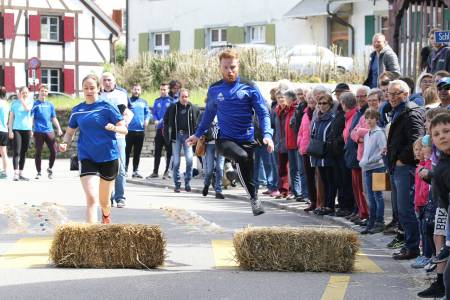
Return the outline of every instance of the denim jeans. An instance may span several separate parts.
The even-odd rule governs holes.
[[[267,186],[268,184],[267,176],[263,162],[261,157],[262,149],[261,145],[254,148],[254,174],[255,186],[257,190],[261,185],[263,186]]]
[[[125,154],[126,142],[125,138],[117,138],[117,143],[119,151],[119,171],[115,181],[115,187],[113,192],[110,199],[114,199],[117,203],[121,200],[125,200],[124,192],[126,183],[126,170],[125,164],[126,156]]]
[[[415,167],[413,166],[405,165],[403,166],[395,166],[393,173],[393,179],[394,185],[392,190],[396,195],[395,199],[397,205],[399,221],[403,228],[405,233],[405,248],[412,251],[419,251],[419,245],[420,236],[419,231],[419,225],[415,214],[414,203],[414,185]]]
[[[268,161],[268,165],[269,163],[271,167],[273,172],[273,183],[274,189],[278,189],[278,151],[273,151],[272,153],[268,153],[268,154],[270,158]]]
[[[298,149],[297,151],[299,166],[300,185],[301,189],[301,196],[304,198],[309,198],[309,194],[307,181],[304,163],[303,160],[303,156],[298,153]]]
[[[301,195],[300,177],[299,166],[299,156],[298,151],[297,149],[288,150],[289,171],[290,183],[291,190],[295,197],[300,197]]]
[[[224,160],[225,160],[223,156],[216,153],[216,144],[206,144],[206,151],[204,159],[205,166],[205,170],[204,185],[209,186],[211,182],[212,174],[215,167],[215,192],[222,192],[222,185],[221,187],[224,165]]]
[[[278,189],[276,178],[276,174],[274,174],[276,171],[275,165],[272,162],[271,153],[268,152],[266,146],[261,146],[259,147],[255,147],[254,152],[255,157],[254,166],[254,176],[258,176],[259,178],[255,178],[255,188],[258,189],[260,184],[260,179],[261,179],[258,174],[263,169],[267,183],[267,188],[272,191]]]
[[[384,167],[374,169],[364,171],[364,182],[366,189],[367,198],[369,206],[369,212],[368,227],[369,229],[373,227],[375,222],[384,223],[384,200],[383,195],[381,191],[372,191],[372,173],[382,173],[386,171]]]
[[[176,140],[172,142],[173,171],[173,175],[174,183],[176,187],[181,187],[181,179],[179,169],[180,169],[181,153],[182,148],[185,156],[186,164],[186,170],[184,180],[185,178],[185,186],[189,186],[190,181],[192,177],[193,153],[193,147],[186,145],[186,139],[189,137],[187,132],[182,134],[177,132],[176,136]]]

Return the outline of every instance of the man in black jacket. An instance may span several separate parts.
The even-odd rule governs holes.
[[[389,103],[392,108],[391,113],[391,122],[388,129],[387,154],[388,167],[392,177],[392,194],[391,198],[397,205],[399,221],[403,228],[405,233],[405,246],[397,253],[393,253],[393,258],[400,260],[416,258],[420,254],[419,247],[419,229],[414,207],[414,188],[415,160],[413,150],[413,143],[421,136],[425,134],[423,110],[413,102],[408,101],[409,93],[409,87],[404,81],[398,80],[393,80],[388,87],[388,97]]]
[[[186,89],[181,89],[179,95],[179,101],[170,105],[164,117],[164,138],[166,139],[166,143],[172,143],[173,169],[173,177],[175,185],[174,191],[178,193],[180,192],[181,182],[179,170],[181,157],[181,148],[183,148],[186,161],[185,184],[185,189],[187,192],[191,192],[190,182],[192,175],[192,169],[193,151],[192,146],[187,146],[186,139],[195,132],[199,119],[200,111],[198,107],[189,102],[189,91]]]

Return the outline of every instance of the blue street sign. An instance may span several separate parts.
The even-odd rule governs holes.
[[[436,32],[435,33],[435,42],[441,44],[449,44],[450,42],[450,31],[438,31]]]

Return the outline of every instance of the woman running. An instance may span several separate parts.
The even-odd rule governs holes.
[[[62,130],[56,116],[54,105],[46,100],[48,93],[48,87],[45,85],[41,85],[39,89],[39,99],[35,101],[31,112],[33,119],[33,135],[35,142],[35,164],[37,172],[35,179],[39,179],[41,176],[41,156],[44,143],[47,145],[50,151],[49,162],[49,167],[47,168],[48,178],[51,179],[53,173],[52,168],[55,161],[57,148],[56,143],[55,134],[53,129],[53,125],[56,127],[58,136],[62,136]]]
[[[87,205],[87,223],[94,223],[97,221],[96,205],[99,201],[102,211],[102,224],[108,224],[112,221],[110,216],[111,210],[110,199],[119,167],[118,160],[119,152],[115,133],[127,134],[127,130],[122,116],[117,108],[105,101],[97,101],[98,96],[100,89],[100,83],[98,77],[94,75],[88,75],[83,79],[82,84],[85,101],[73,108],[70,116],[69,123],[63,142],[59,146],[60,152],[65,152],[71,143],[77,127],[80,131],[77,145],[78,156],[80,167],[80,177],[82,186],[86,197]],[[99,182],[96,176],[100,177]]]
[[[14,174],[13,181],[28,181],[29,179],[23,176],[23,169],[25,164],[27,149],[28,151],[31,135],[32,124],[31,115],[31,111],[33,104],[33,100],[28,97],[28,88],[23,86],[19,88],[18,98],[12,102],[9,118],[8,125],[9,138],[13,140],[13,160]]]

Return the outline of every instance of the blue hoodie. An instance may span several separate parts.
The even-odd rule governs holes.
[[[168,107],[173,103],[174,103],[171,97],[167,96],[165,97],[160,97],[156,99],[153,106],[153,110],[152,112],[154,121],[158,121],[157,129],[162,129],[163,127],[163,122],[164,116]]]
[[[199,139],[210,126],[216,114],[218,118],[218,124],[220,129],[219,138],[239,142],[250,142],[254,140],[253,116],[255,112],[258,117],[261,130],[264,138],[272,138],[272,131],[270,121],[269,112],[266,103],[259,90],[253,83],[242,79],[238,76],[237,81],[230,83],[221,80],[211,85],[208,91],[206,108],[201,122],[195,134]]]

